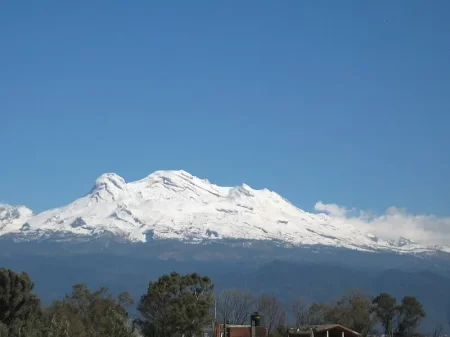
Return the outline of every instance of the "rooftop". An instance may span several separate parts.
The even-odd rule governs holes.
[[[323,324],[321,325],[307,325],[289,329],[289,333],[294,334],[307,334],[311,332],[311,330],[314,332],[318,332],[325,331],[337,328],[348,332],[352,334],[359,335],[361,334],[341,325],[337,324]]]

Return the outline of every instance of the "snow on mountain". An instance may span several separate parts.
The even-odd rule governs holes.
[[[28,208],[24,206],[13,206],[5,204],[0,204],[0,235],[3,234],[19,231],[24,223],[33,216],[33,212]]]
[[[86,195],[63,207],[50,210],[33,216],[31,211],[24,206],[16,207],[0,204],[0,235],[9,234],[16,234],[31,238],[54,235],[89,236],[111,233],[132,242],[144,242],[148,239],[172,239],[193,243],[215,240],[233,239],[262,240],[289,245],[323,245],[370,251],[381,250],[404,252],[425,252],[439,249],[425,247],[404,238],[397,242],[380,239],[369,233],[365,233],[339,219],[333,218],[325,214],[315,214],[302,211],[277,194],[266,189],[255,190],[245,184],[235,187],[222,187],[212,184],[208,180],[195,177],[184,171],[157,171],[143,179],[128,183],[121,177],[113,173],[102,174],[96,181],[91,191]]]

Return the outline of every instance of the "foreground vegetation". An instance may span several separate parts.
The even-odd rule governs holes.
[[[341,324],[361,333],[365,336],[381,327],[379,331],[389,336],[397,336],[401,337],[414,335],[425,312],[420,302],[414,297],[406,296],[399,302],[386,292],[374,297],[360,291],[352,291],[336,301],[328,303],[310,303],[302,298],[293,299],[288,312],[284,303],[274,296],[266,295],[256,296],[250,292],[241,290],[226,290],[215,297],[213,284],[209,278],[194,274],[181,275],[174,272],[149,283],[148,291],[143,294],[137,306],[140,318],[131,319],[128,314],[128,310],[133,307],[133,301],[128,293],[122,293],[115,297],[105,288],[90,290],[86,285],[80,284],[74,285],[71,292],[62,299],[55,301],[48,307],[43,307],[38,296],[33,292],[34,284],[27,273],[17,273],[8,269],[0,269],[0,337],[129,337],[141,335],[151,337],[184,337],[200,336],[203,328],[210,325],[214,319],[213,315],[217,312],[217,320],[221,322],[226,321],[233,324],[248,324],[250,311],[258,310],[264,317],[264,321],[270,336],[286,336],[288,316],[294,316],[291,326],[331,323]]]
[[[337,300],[326,303],[310,303],[303,298],[294,299],[291,304],[291,312],[294,320],[290,326],[302,326],[335,323],[340,324],[360,333],[364,336],[375,333],[382,333],[388,336],[402,337],[415,335],[421,320],[426,314],[421,304],[415,297],[405,296],[398,305],[396,298],[384,292],[375,297],[360,291],[354,290],[349,292]],[[264,315],[265,323],[270,335],[286,335],[287,315],[284,304],[275,297],[264,295],[256,299],[250,292],[239,290],[226,290],[218,296],[218,307],[221,318],[235,324],[242,324],[248,321],[248,312],[255,309]]]

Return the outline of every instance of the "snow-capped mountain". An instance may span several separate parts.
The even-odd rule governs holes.
[[[446,247],[426,247],[403,238],[398,242],[389,241],[361,231],[341,220],[333,218],[325,214],[308,213],[299,209],[277,194],[266,189],[256,190],[244,184],[236,187],[222,187],[212,184],[208,180],[195,177],[184,171],[157,171],[142,180],[126,183],[124,179],[113,173],[104,174],[97,179],[91,191],[86,195],[63,207],[49,210],[35,215],[27,207],[0,205],[0,235],[9,235],[23,239],[32,240],[44,237],[61,237],[82,238],[111,234],[132,242],[144,242],[148,240],[172,239],[190,243],[198,243],[230,239],[267,241],[287,246],[301,246],[320,245],[370,251],[427,252],[444,249]]]

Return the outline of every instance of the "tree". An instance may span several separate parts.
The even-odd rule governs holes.
[[[154,282],[150,281],[146,295],[142,296],[139,304],[138,309],[142,317],[141,324],[143,328],[143,333],[147,336],[157,335],[163,337],[182,336],[190,337],[200,334],[203,327],[210,322],[210,311],[213,305],[213,285],[211,281],[208,277],[202,277],[196,273],[184,275],[173,272],[170,274],[164,275]]]
[[[34,285],[27,273],[16,273],[9,269],[0,268],[0,322],[8,326],[9,326],[16,320],[25,320],[39,311],[40,305],[40,299],[33,293]]]
[[[245,323],[249,320],[249,314],[252,310],[255,301],[252,292],[234,289],[225,290],[218,296],[217,301],[217,310],[220,316],[220,321],[227,320],[232,324],[236,324],[241,325]]]
[[[431,335],[431,337],[440,337],[442,335],[443,327],[442,329],[442,324],[437,324],[434,329]]]
[[[8,327],[4,324],[0,322],[0,337],[8,337],[9,333],[9,331]],[[436,337],[438,337],[437,335]]]
[[[78,284],[73,286],[72,294],[67,296],[61,301],[55,301],[47,312],[49,319],[49,336],[92,337],[105,337],[109,336],[120,337],[129,337],[134,336],[125,306],[132,303],[130,296],[126,293],[120,294],[117,299],[111,295],[106,287],[102,287],[96,291],[91,291],[85,284]]]
[[[314,303],[309,307],[308,314],[308,324],[315,325],[321,324],[325,324],[326,322],[326,316],[329,310],[329,306],[323,303]]]
[[[276,331],[283,327],[285,322],[285,318],[286,314],[282,304],[277,298],[273,296],[263,295],[258,300],[256,306],[256,310],[264,316],[264,322],[268,331],[268,334],[271,335]]]
[[[387,293],[382,293],[374,298],[372,302],[375,306],[371,309],[379,320],[384,329],[384,333],[388,336],[392,336],[394,331],[394,320],[397,314],[396,298]]]
[[[6,325],[8,332],[7,336],[12,337],[18,336],[25,337],[40,336],[43,334],[42,327],[42,312],[40,306],[40,300],[38,296],[33,293],[34,284],[27,273],[17,273],[9,269],[0,268],[0,334],[6,335]]]
[[[310,307],[307,301],[303,298],[296,298],[292,303],[292,308],[295,319],[296,325],[297,327],[305,325],[307,325],[309,321],[309,307]]]
[[[352,290],[337,301],[335,305],[328,310],[326,317],[327,322],[340,324],[348,327],[353,330],[358,332],[365,336],[373,329],[376,324],[376,318],[372,311],[372,300],[370,296],[358,290]]]
[[[407,335],[413,333],[415,329],[419,326],[421,319],[426,316],[426,314],[421,303],[413,296],[404,296],[401,305],[397,308],[398,312],[398,334],[402,336]]]

